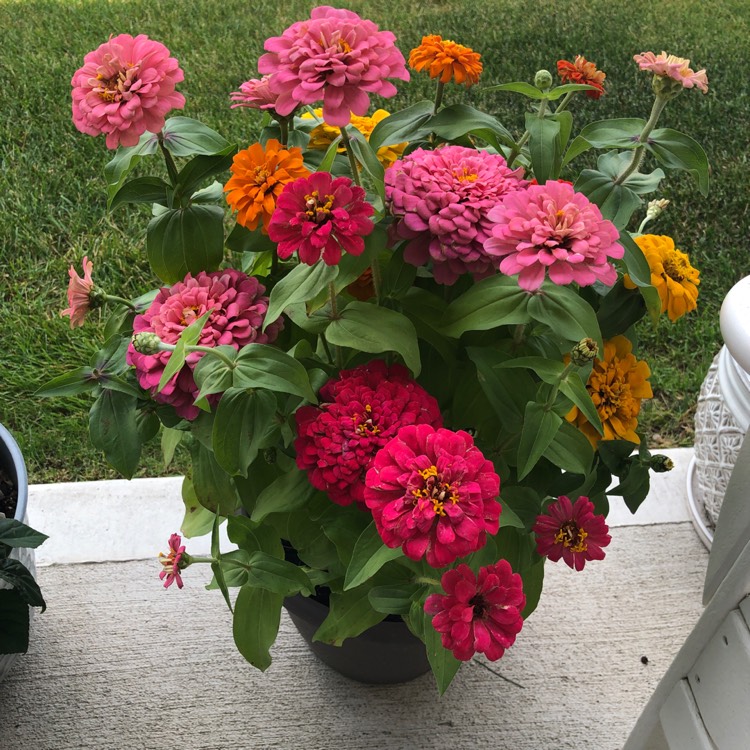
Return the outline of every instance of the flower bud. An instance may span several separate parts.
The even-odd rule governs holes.
[[[146,331],[134,334],[131,341],[136,352],[146,355],[153,355],[157,353],[161,350],[162,342],[158,335],[151,332]]]
[[[534,86],[541,90],[545,90],[550,88],[552,84],[553,80],[552,74],[547,70],[543,69],[538,71],[535,75],[534,82]]]
[[[578,367],[582,367],[591,362],[595,359],[598,353],[598,345],[592,338],[584,338],[571,350],[570,357],[573,364]]]
[[[667,208],[670,203],[669,199],[657,199],[649,202],[647,208],[646,217],[649,221],[658,217]]]
[[[655,473],[662,473],[670,471],[674,468],[674,463],[670,458],[662,454],[657,454],[650,457],[649,466]]]
[[[91,288],[89,295],[89,303],[90,309],[96,309],[102,307],[106,303],[108,296],[104,290],[95,286]]]
[[[654,75],[652,81],[652,88],[657,97],[667,101],[672,99],[682,92],[684,86],[681,80],[677,80],[665,75]]]

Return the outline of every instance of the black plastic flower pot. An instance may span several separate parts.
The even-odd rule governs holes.
[[[26,513],[28,497],[28,479],[25,465],[21,451],[11,433],[0,423],[0,469],[17,488],[17,499],[15,511],[13,516],[16,520],[23,521]]]

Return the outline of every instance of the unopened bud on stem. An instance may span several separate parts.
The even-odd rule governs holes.
[[[535,75],[534,82],[535,87],[541,90],[546,90],[550,88],[552,84],[553,80],[552,74],[547,70],[543,69],[538,71]]]
[[[157,334],[147,331],[137,333],[132,337],[131,341],[136,352],[146,355],[153,355],[163,350],[170,350],[175,347],[163,343]]]
[[[590,338],[584,338],[572,349],[570,354],[571,362],[578,367],[582,367],[588,364],[594,360],[598,353],[598,347],[597,342]]]
[[[662,454],[658,454],[651,456],[649,466],[655,473],[662,473],[670,471],[674,468],[674,463],[670,458]]]

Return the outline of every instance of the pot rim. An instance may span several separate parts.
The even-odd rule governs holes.
[[[28,476],[22,453],[17,443],[10,432],[0,422],[0,464],[10,470],[16,481],[18,491],[17,506],[13,519],[23,522],[26,514],[28,498]]]

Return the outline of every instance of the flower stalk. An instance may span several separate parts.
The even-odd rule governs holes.
[[[356,158],[353,151],[351,141],[345,127],[341,127],[340,130],[342,143],[344,144],[349,161],[350,167],[352,174],[352,179],[355,184],[361,187],[362,183],[360,178],[359,169]]]
[[[178,170],[171,154],[165,146],[164,141],[163,131],[160,131],[157,136],[159,146],[164,158],[171,185],[173,187],[177,186],[178,178]]]
[[[621,185],[633,174],[637,172],[645,154],[646,145],[648,137],[655,127],[662,112],[669,98],[657,95],[655,99],[649,119],[642,130],[638,140],[639,145],[634,150],[630,163],[616,179],[614,185]]]

